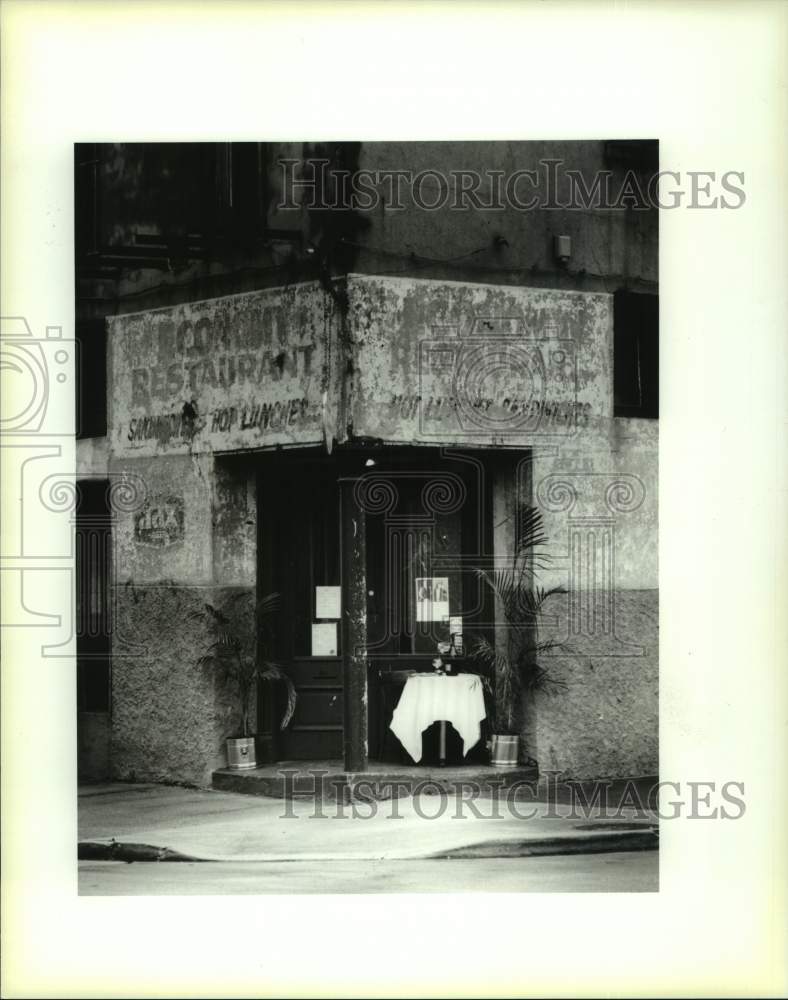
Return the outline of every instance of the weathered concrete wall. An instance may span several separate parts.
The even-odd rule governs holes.
[[[658,274],[658,213],[656,209],[596,209],[580,211],[559,207],[569,201],[568,171],[579,171],[589,190],[600,173],[609,170],[612,202],[620,191],[630,165],[608,159],[603,141],[479,141],[362,143],[358,167],[372,171],[411,171],[415,177],[424,170],[448,177],[447,198],[442,200],[438,179],[425,176],[420,190],[423,203],[440,206],[429,211],[415,205],[408,185],[401,185],[402,207],[398,212],[391,207],[390,184],[378,187],[382,203],[373,211],[362,213],[371,224],[358,238],[360,248],[353,270],[395,273],[408,265],[410,253],[420,256],[419,271],[424,277],[525,286],[576,289],[585,291],[610,289],[610,279],[656,286]],[[522,176],[512,192],[514,208],[505,197],[503,211],[478,208],[466,197],[457,209],[457,190],[462,182],[452,177],[450,172],[467,171],[487,178],[497,170],[506,181],[520,171],[534,171],[535,183]],[[560,267],[555,258],[552,239],[556,234],[572,237],[572,257],[567,267]],[[493,188],[489,179],[477,189],[478,205],[490,204]],[[556,184],[549,188],[548,170],[540,161],[561,161],[554,169]],[[526,203],[536,196],[539,202],[527,210],[517,210],[516,201]],[[640,170],[637,175],[645,195],[648,173]]]
[[[196,586],[211,586],[213,579],[212,515],[212,497],[214,477],[213,455],[195,455],[137,459],[113,458],[110,463],[111,474],[118,479],[125,474],[138,493],[132,509],[117,511],[114,529],[116,580],[120,585],[130,580],[136,584],[160,582],[164,580]]]
[[[133,509],[117,514],[115,564],[112,697],[112,774],[119,779],[187,782],[199,785],[209,784],[211,771],[224,764],[224,738],[235,734],[239,721],[237,693],[223,682],[214,668],[196,663],[209,640],[205,624],[191,617],[208,603],[223,610],[253,651],[254,569],[256,541],[254,481],[247,472],[215,462],[210,455],[113,460],[112,472],[144,485],[144,496]]]
[[[210,590],[170,584],[137,586],[129,582],[117,595],[117,628],[120,634],[132,637],[137,649],[119,651],[113,662],[112,774],[120,780],[174,781],[207,786],[213,769],[224,765],[224,739],[235,734],[238,724],[237,699],[211,666],[198,666],[197,659],[206,645],[206,627],[188,616],[201,609],[206,599],[226,612],[246,634],[251,634],[252,596],[249,591]]]
[[[539,764],[575,777],[603,777],[658,773],[658,429],[655,421],[613,419],[606,433],[567,446],[554,454],[535,451],[532,466],[534,504],[543,512],[550,562],[539,575],[542,586],[564,586],[569,595],[553,598],[547,608],[542,636],[560,641],[563,648],[545,657],[545,665],[569,686],[552,697],[538,695],[533,713],[536,725],[531,735]]]
[[[596,778],[656,775],[659,769],[658,734],[658,591],[617,589],[613,594],[615,609],[614,628],[611,634],[573,635],[568,619],[569,595],[552,597],[545,613],[556,620],[555,626],[542,629],[543,637],[553,636],[566,643],[566,649],[544,657],[544,664],[568,687],[553,695],[537,694],[535,701],[532,755],[538,760],[540,768],[554,770],[573,778]]]
[[[256,472],[254,465],[244,458],[233,459],[217,457],[214,465],[212,523],[213,561],[213,576],[215,585],[225,587],[244,587],[254,591],[257,571],[257,517]]]

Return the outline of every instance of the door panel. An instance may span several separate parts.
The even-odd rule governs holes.
[[[342,757],[343,721],[342,657],[312,656],[312,625],[315,621],[315,588],[319,586],[339,586],[339,495],[335,463],[328,459],[297,460],[287,457],[265,465],[271,475],[262,474],[261,487],[265,492],[262,504],[272,514],[265,528],[268,538],[261,550],[263,560],[268,560],[268,571],[261,565],[260,579],[281,597],[281,608],[276,627],[276,659],[288,672],[296,688],[297,702],[292,722],[285,731],[277,733],[276,757],[290,761]],[[338,641],[342,623],[336,622]]]
[[[495,614],[486,589],[479,583],[477,568],[490,568],[492,551],[492,480],[487,459],[476,454],[451,453],[437,457],[434,451],[383,456],[368,477],[368,491],[390,498],[382,511],[366,513],[368,608],[368,646],[370,661],[370,744],[373,754],[390,763],[413,763],[388,727],[405,681],[397,677],[407,670],[430,671],[440,643],[455,644],[445,656],[456,671],[478,672],[477,663],[467,655],[470,642],[488,633]],[[455,764],[483,760],[484,748],[482,742],[463,759],[459,738],[449,729],[448,760]],[[437,757],[437,727],[425,732],[423,763],[429,763]]]
[[[342,727],[342,712],[341,691],[334,691],[322,689],[314,690],[302,688],[300,695],[299,718],[301,727],[310,727],[314,726],[325,729],[328,724],[341,731]]]

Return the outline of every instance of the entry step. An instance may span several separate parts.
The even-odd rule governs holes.
[[[500,768],[487,765],[440,767],[412,765],[408,766],[372,761],[365,772],[346,772],[340,761],[282,761],[248,770],[220,769],[213,772],[211,785],[215,790],[278,798],[327,798],[386,799],[417,794],[459,794],[469,797],[490,797],[516,785],[532,785],[535,792],[538,779],[538,770],[531,766]]]

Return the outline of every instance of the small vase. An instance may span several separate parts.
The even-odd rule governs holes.
[[[254,737],[243,737],[241,738],[228,738],[226,741],[227,764],[229,769],[250,769],[256,767],[255,741]]]
[[[513,735],[493,735],[492,740],[491,765],[499,767],[516,767],[518,762],[519,748],[519,736]]]

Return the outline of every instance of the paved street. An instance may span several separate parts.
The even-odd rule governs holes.
[[[235,862],[197,863],[159,863],[79,862],[79,892],[83,895],[143,895],[256,894],[276,893],[309,894],[423,892],[658,892],[658,851],[541,857],[458,860]]]
[[[642,849],[643,843],[655,847],[657,818],[650,815],[601,817],[597,808],[569,819],[564,808],[552,812],[545,803],[467,802],[457,795],[421,795],[393,800],[341,804],[308,800],[289,800],[164,786],[117,784],[84,788],[79,795],[79,836],[82,860],[147,860],[137,855],[116,857],[107,853],[113,843],[140,845],[166,850],[207,862],[336,862],[422,859],[472,851],[487,855],[590,853]]]

